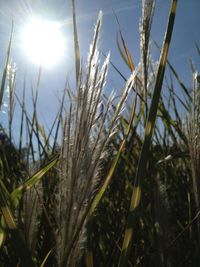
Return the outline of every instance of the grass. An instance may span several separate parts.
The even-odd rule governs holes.
[[[136,66],[121,30],[117,39],[119,53],[131,73],[127,79],[111,61],[110,55],[105,55],[103,63],[98,45],[103,13],[100,12],[96,24],[86,67],[81,62],[81,52],[79,46],[75,0],[72,0],[72,7],[76,84],[76,91],[64,90],[59,109],[48,132],[40,122],[37,110],[41,69],[39,73],[35,92],[32,96],[32,113],[28,112],[25,97],[26,85],[25,81],[22,101],[15,91],[17,75],[10,59],[13,28],[10,35],[5,66],[2,75],[0,90],[0,107],[2,108],[6,86],[8,85],[9,100],[8,111],[8,129],[0,128],[0,213],[1,217],[0,230],[0,266],[54,266],[63,267],[84,266],[88,267],[99,266],[198,266],[200,262],[199,252],[200,244],[199,207],[200,203],[199,180],[199,75],[193,66],[193,90],[192,94],[167,58],[176,14],[177,0],[172,0],[168,22],[158,64],[152,61],[150,48],[151,30],[155,6],[155,1],[143,1],[140,29],[141,62]],[[104,92],[109,65],[116,70],[116,74],[125,81],[120,97],[116,98],[113,92],[107,97]],[[13,121],[16,103],[21,109],[19,129],[19,140],[13,140]],[[180,108],[185,110],[187,115],[183,120],[178,113]],[[170,75],[165,76],[165,68],[169,69]],[[168,94],[161,93],[164,86]],[[196,43],[196,49],[199,54],[199,47]],[[120,29],[119,19],[115,16]]]

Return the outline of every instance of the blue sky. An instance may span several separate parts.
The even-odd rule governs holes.
[[[27,77],[27,92],[36,82],[36,75],[38,72],[38,68],[34,66],[22,49],[19,37],[20,32],[30,15],[38,15],[50,20],[57,20],[63,24],[62,29],[66,38],[66,53],[61,62],[53,68],[49,70],[43,69],[42,76],[38,108],[41,116],[49,125],[54,118],[57,105],[56,95],[60,94],[64,87],[66,79],[74,86],[74,75],[71,14],[71,1],[67,0],[0,0],[0,65],[2,68],[5,57],[5,52],[9,37],[12,17],[13,17],[15,25],[13,46],[12,51],[12,58],[16,62],[18,71],[17,80],[17,91],[20,96],[22,88],[22,83],[25,73]],[[113,14],[114,9],[118,17],[125,40],[136,64],[139,62],[139,31],[138,29],[141,12],[141,0],[76,0],[77,4],[78,28],[81,54],[83,61],[87,58],[88,49],[92,38],[93,30],[96,18],[100,9],[104,12],[103,22],[100,40],[100,48],[106,53],[111,51],[111,60],[121,71],[127,78],[129,75],[129,71],[120,57],[116,43],[116,34],[119,29]],[[199,60],[194,44],[195,40],[200,46],[200,30],[199,32],[200,18],[199,14],[200,8],[200,0],[179,0],[178,5],[177,14],[172,42],[169,55],[170,62],[175,66],[183,81],[189,85],[191,80],[191,74],[189,64],[189,58],[193,59],[198,69],[200,69]],[[166,25],[171,0],[157,0],[152,32],[152,38],[161,45]],[[122,82],[118,75],[110,68],[108,82],[108,86],[110,90],[114,88],[121,89]],[[158,60],[158,54],[154,48],[153,56]]]

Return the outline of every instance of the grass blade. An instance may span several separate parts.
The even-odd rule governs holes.
[[[195,42],[195,46],[197,50],[199,57],[200,55],[200,49],[199,45]]]
[[[10,201],[10,194],[9,196],[6,188],[1,180],[0,181],[0,209],[4,219],[6,225],[9,231],[11,236],[10,239],[13,249],[13,250],[17,252],[17,254],[21,260],[21,265],[22,267],[26,267],[28,266],[33,267],[35,266],[32,259],[31,254],[27,247],[21,234],[17,228],[14,217],[11,210],[10,209],[8,204]]]
[[[48,258],[52,252],[52,248],[47,254],[44,259],[40,267],[44,267],[46,262],[48,259]]]
[[[81,65],[80,64],[80,52],[78,38],[77,28],[76,19],[76,13],[75,4],[75,0],[72,0],[72,5],[73,21],[73,28],[74,44],[75,60],[76,74],[76,78],[77,86],[79,82],[80,70]]]
[[[55,158],[38,171],[26,181],[25,182],[25,183],[21,185],[12,192],[11,196],[15,207],[19,204],[19,201],[24,190],[30,189],[32,187],[37,183],[39,182],[39,181],[46,173],[48,171],[57,164],[58,160],[58,156]]]
[[[23,138],[23,134],[24,122],[24,118],[25,102],[25,87],[26,89],[25,78],[24,80],[23,88],[22,103],[21,113],[20,128],[19,143],[19,152],[21,153]]]
[[[137,212],[140,202],[141,196],[141,192],[140,185],[141,181],[144,177],[146,172],[146,168],[151,141],[155,124],[158,107],[162,86],[165,70],[167,59],[168,51],[172,35],[175,17],[177,4],[177,0],[173,0],[171,6],[167,29],[160,58],[159,66],[153,95],[148,117],[145,130],[145,136],[139,161],[133,189],[132,194],[129,213],[128,217],[127,222],[123,244],[122,251],[119,262],[119,267],[123,267],[127,266],[128,261],[130,253],[131,246],[133,238],[133,230],[136,218]]]

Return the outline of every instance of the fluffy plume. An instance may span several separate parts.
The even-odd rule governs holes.
[[[39,224],[39,217],[41,214],[42,209],[41,205],[42,195],[43,192],[41,184],[36,185],[38,186],[32,188],[25,193],[23,201],[24,217],[24,230],[25,240],[30,250],[31,251],[35,251],[35,246],[37,242],[37,236]]]
[[[189,149],[190,153],[192,170],[193,186],[194,195],[196,207],[196,212],[198,212],[200,208],[200,74],[199,76],[197,72],[194,72],[193,77],[193,91],[192,104],[190,116],[188,123]],[[200,241],[200,225],[198,221],[198,229],[199,243]]]
[[[150,41],[150,35],[153,17],[154,13],[155,5],[156,0],[142,0],[142,15],[140,23],[140,43],[142,70],[142,82],[143,80],[144,93],[145,99],[147,99],[148,79],[148,74],[150,58],[150,49],[149,45]]]
[[[102,17],[100,12],[95,29],[93,41],[90,47],[90,51],[88,57],[86,76],[85,81],[82,74],[79,78],[79,82],[75,99],[71,99],[68,114],[66,117],[63,138],[61,156],[60,175],[60,179],[57,190],[56,215],[58,224],[57,243],[57,266],[76,266],[81,256],[81,249],[84,238],[84,224],[95,185],[98,180],[100,166],[103,158],[106,154],[106,148],[109,141],[115,132],[121,112],[124,107],[124,103],[133,84],[135,76],[134,73],[129,79],[113,114],[111,120],[108,120],[108,116],[113,110],[113,94],[111,94],[106,104],[103,103],[102,98],[105,85],[109,62],[109,54],[101,68],[99,61],[99,54],[97,46]]]

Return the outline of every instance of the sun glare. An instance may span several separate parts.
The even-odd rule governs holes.
[[[33,19],[30,23],[26,25],[22,34],[22,38],[23,48],[28,56],[34,64],[40,65],[46,67],[50,67],[58,63],[64,55],[65,49],[65,41],[61,31],[60,26],[57,22],[40,20],[38,19]]]

